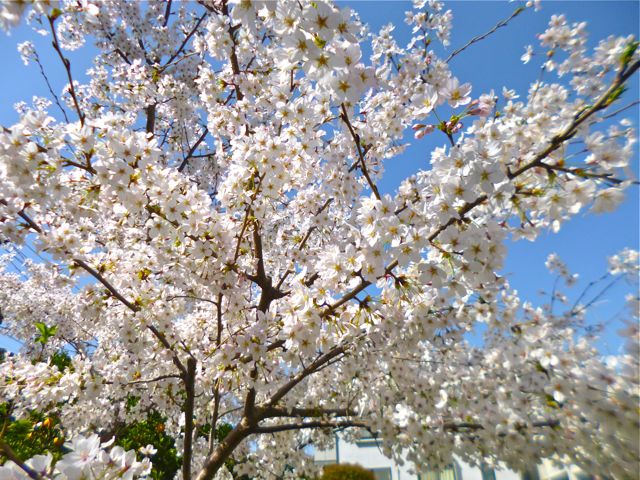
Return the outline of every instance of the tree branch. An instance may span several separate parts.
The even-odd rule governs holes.
[[[292,408],[272,407],[268,407],[261,412],[261,418],[294,417],[328,417],[332,416],[339,417],[344,417],[351,416],[356,412],[352,412],[349,408],[327,408],[315,407]]]
[[[341,354],[345,353],[347,347],[344,344],[333,348],[326,353],[321,355],[315,360],[278,389],[271,397],[268,401],[266,407],[267,409],[274,405],[279,401],[297,385],[327,362]]]
[[[328,421],[321,421],[313,421],[294,424],[273,425],[257,427],[253,430],[253,434],[261,434],[274,433],[286,431],[313,428],[337,428],[354,427],[367,429],[370,427],[366,423],[354,420]]]
[[[549,145],[542,151],[535,156],[530,162],[514,172],[508,172],[508,177],[512,179],[520,175],[530,169],[541,165],[542,161],[561,146],[566,141],[572,138],[577,133],[577,128],[589,118],[597,112],[604,109],[610,105],[612,95],[616,93],[617,89],[625,83],[627,79],[633,75],[640,67],[640,59],[627,68],[622,68],[618,73],[614,81],[604,94],[590,107],[578,114],[568,126],[559,134],[553,137]]]
[[[360,144],[360,137],[355,131],[350,121],[344,104],[341,104],[342,114],[341,112],[340,117],[347,126],[350,133],[354,141],[359,158],[360,168],[370,188],[377,199],[382,199],[376,186],[369,174],[364,157],[365,155]]]
[[[146,119],[145,132],[153,134],[155,129],[156,113],[156,104],[150,104],[145,108],[146,114]]]
[[[21,469],[31,478],[35,480],[40,480],[42,477],[34,470],[29,467],[23,462],[19,459],[11,447],[6,443],[2,440],[0,440],[0,449],[9,460],[13,462]]]
[[[191,158],[193,158],[193,154],[204,140],[209,132],[208,131],[207,127],[205,127],[203,132],[195,143],[189,150],[187,154],[178,168],[178,172],[182,172]]]
[[[103,276],[97,271],[82,260],[75,258],[71,260],[80,267],[86,271],[96,279],[116,298],[123,304],[132,311],[136,312],[140,311],[140,307],[126,299],[122,294],[118,292],[112,284]]]
[[[246,418],[243,418],[229,434],[225,438],[215,451],[209,454],[205,460],[202,468],[196,477],[196,480],[209,480],[213,478],[215,474],[239,444],[252,433],[253,427]]]
[[[169,24],[168,23],[170,16],[172,4],[172,0],[167,0],[167,3],[164,15],[163,27],[165,27]]]
[[[196,361],[191,356],[187,360],[187,366],[183,381],[184,379],[186,399],[183,408],[185,416],[184,439],[183,446],[182,473],[184,479],[191,479],[191,466],[193,449],[194,425],[195,386],[196,368]]]
[[[236,46],[237,44],[234,32],[235,30],[234,26],[231,24],[232,20],[231,18],[226,0],[224,0],[222,7],[222,13],[229,18],[230,22],[228,32],[232,42],[231,50],[229,55],[233,73],[237,77],[241,74],[240,69],[236,51]],[[244,96],[240,89],[238,85],[234,81],[234,88],[236,92],[236,97],[238,101],[243,100]]]

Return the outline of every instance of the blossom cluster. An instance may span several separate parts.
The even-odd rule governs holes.
[[[21,465],[9,461],[0,467],[0,474],[4,480],[26,480],[33,478],[63,480],[99,479],[121,479],[146,478],[151,469],[151,464],[148,458],[138,461],[136,457],[136,452],[132,450],[126,451],[121,446],[112,446],[114,440],[107,442],[101,442],[97,434],[86,436],[78,435],[73,438],[71,442],[65,445],[68,450],[59,460],[54,462],[51,453],[44,455],[37,455],[28,460]]]
[[[417,467],[446,465],[454,454],[468,462],[517,469],[546,457],[574,463],[604,475],[627,476],[637,467],[636,425],[638,334],[631,319],[623,331],[628,349],[613,362],[604,361],[584,329],[585,307],[560,312],[522,300],[501,273],[507,253],[507,240],[535,239],[584,211],[609,212],[619,205],[632,180],[636,128],[615,111],[630,77],[640,68],[637,42],[630,37],[608,38],[590,50],[585,27],[555,15],[540,39],[545,74],[526,91],[478,92],[436,53],[435,42],[449,43],[453,15],[439,1],[417,1],[406,17],[413,39],[401,47],[391,24],[372,34],[353,11],[324,1],[290,2],[204,0],[198,3],[66,0],[58,2],[3,2],[0,7],[0,25],[7,29],[25,17],[37,30],[46,27],[70,80],[58,98],[19,107],[19,121],[0,130],[0,241],[10,252],[0,276],[0,307],[7,332],[25,343],[19,353],[0,365],[0,388],[21,416],[34,409],[55,412],[78,454],[95,472],[126,467],[126,475],[145,475],[149,464],[114,446],[108,455],[90,431],[104,434],[116,422],[142,420],[149,411],[160,411],[184,463],[178,478],[205,480],[232,475],[223,465],[232,457],[234,474],[260,478],[299,477],[315,473],[306,445],[326,446],[335,427],[355,438],[366,430],[377,434],[386,455],[409,458]],[[406,148],[410,131],[419,147],[426,135],[441,135],[444,145],[430,152],[430,163],[402,182],[396,192],[381,191],[380,180]],[[86,465],[74,456],[53,465],[40,456],[29,465],[48,474],[73,476]],[[83,47],[97,50],[84,84],[65,53]],[[628,250],[611,259],[610,275],[637,276],[638,254]],[[558,257],[550,256],[547,266],[570,286],[576,279]],[[48,360],[62,348],[73,356],[70,366],[61,371]],[[222,423],[234,427],[224,441],[201,433]],[[38,54],[31,43],[18,47],[26,62]],[[631,295],[629,318],[637,313],[637,297]],[[468,339],[482,330],[481,346]]]

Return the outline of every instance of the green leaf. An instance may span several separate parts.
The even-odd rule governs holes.
[[[56,366],[61,372],[68,368],[72,370],[71,365],[71,357],[67,353],[61,350],[53,354],[49,361],[50,364]]]
[[[161,209],[159,205],[149,205],[145,208],[151,213],[154,213],[159,215],[161,213]]]
[[[612,91],[605,102],[605,105],[608,106],[612,104],[615,101],[622,96],[622,94],[628,89],[623,84]]]
[[[36,328],[41,335],[44,336],[46,331],[46,326],[44,323],[40,322],[36,322],[35,327],[36,325]]]
[[[53,21],[54,21],[60,16],[64,13],[63,12],[62,10],[58,8],[54,8],[49,16],[49,18]]]
[[[327,42],[328,41],[324,40],[316,34],[314,34],[314,42],[317,47],[321,49],[323,49],[325,46]]]
[[[146,280],[152,272],[148,268],[144,268],[136,273],[139,280]]]
[[[545,394],[545,397],[547,405],[552,408],[556,409],[560,408],[560,404],[555,400],[553,396],[549,394]]]
[[[52,337],[56,334],[58,326],[47,327],[44,323],[40,322],[36,322],[35,324],[37,331],[38,329],[39,335],[35,341],[44,345],[47,343],[48,339]]]
[[[634,54],[640,44],[640,42],[636,41],[631,41],[633,42],[628,43],[622,53],[620,58],[621,64],[625,67],[627,66],[633,57]]]

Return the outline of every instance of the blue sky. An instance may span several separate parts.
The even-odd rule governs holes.
[[[565,13],[569,21],[586,21],[593,45],[600,39],[610,35],[638,35],[639,3],[635,1],[549,1],[537,13],[530,8],[485,40],[473,46],[451,61],[452,72],[463,82],[472,82],[474,97],[493,89],[499,93],[503,86],[515,89],[524,97],[530,83],[538,77],[539,63],[536,58],[526,66],[519,60],[527,44],[537,45],[536,34],[544,31],[551,14]],[[562,227],[561,232],[544,234],[534,244],[525,241],[509,244],[509,255],[503,272],[524,298],[539,302],[545,301],[537,291],[551,289],[553,278],[547,273],[544,263],[549,253],[556,252],[566,261],[572,271],[580,274],[581,280],[573,291],[579,293],[588,282],[601,276],[606,269],[606,258],[625,247],[638,248],[640,241],[639,203],[638,186],[627,190],[627,200],[616,213],[599,216],[582,213]],[[12,104],[23,100],[29,103],[33,95],[49,96],[46,85],[39,73],[37,65],[23,66],[15,45],[27,39],[36,40],[36,47],[57,94],[66,82],[63,69],[50,44],[50,38],[36,35],[28,27],[19,27],[9,36],[0,33],[0,52],[4,75],[0,76],[0,89],[3,93],[0,105],[0,124],[7,127],[17,120]],[[453,12],[453,32],[447,54],[477,35],[486,32],[500,20],[509,16],[522,2],[457,1],[446,4]],[[411,5],[406,1],[340,1],[339,6],[347,5],[359,12],[362,20],[370,25],[373,32],[389,22],[397,25],[395,33],[400,45],[407,44],[410,32],[404,23],[404,13]],[[428,168],[431,148],[445,144],[446,138],[437,136],[437,132],[407,150],[403,155],[386,163],[386,176],[380,185],[381,191],[393,193],[403,178],[422,168]],[[622,298],[627,289],[620,286],[607,294],[608,301],[592,311],[590,318],[595,321],[612,319],[623,307]],[[75,78],[81,81],[87,78],[82,74],[91,64],[90,48],[69,53]],[[621,343],[615,332],[619,325],[613,322],[598,345],[604,353],[615,353]],[[636,75],[620,105],[624,105],[638,98],[638,75]],[[0,347],[15,348],[15,344],[0,337]],[[630,118],[638,120],[638,107],[627,112]],[[638,155],[636,150],[634,170],[638,171]],[[51,112],[57,114],[52,105]]]

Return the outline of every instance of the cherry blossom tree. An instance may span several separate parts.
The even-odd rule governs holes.
[[[367,432],[378,437],[384,453],[434,468],[449,463],[454,454],[466,462],[521,469],[546,457],[575,463],[594,473],[628,479],[638,471],[638,361],[637,294],[631,295],[626,352],[607,362],[584,331],[587,297],[560,312],[523,301],[499,273],[506,255],[506,238],[532,240],[584,210],[613,211],[634,181],[631,167],[637,130],[623,118],[625,85],[640,65],[636,39],[609,37],[590,50],[585,26],[554,15],[536,47],[527,47],[523,61],[540,61],[545,74],[519,97],[511,90],[478,94],[450,69],[449,61],[482,37],[442,59],[432,50],[437,43],[448,45],[452,16],[438,1],[416,1],[406,18],[414,36],[406,47],[396,43],[391,25],[372,34],[353,11],[321,1],[202,0],[198,3],[107,0],[3,1],[0,22],[7,31],[24,20],[48,35],[68,82],[61,94],[18,106],[20,120],[0,131],[0,240],[9,251],[0,280],[0,307],[6,332],[24,342],[21,351],[1,364],[0,387],[17,417],[35,409],[56,412],[72,451],[56,464],[45,456],[0,466],[0,474],[36,478],[130,477],[149,473],[148,461],[107,443],[117,422],[140,420],[151,410],[161,413],[182,457],[181,479],[228,478],[225,460],[234,459],[233,474],[262,478],[299,477],[317,472],[306,448],[327,446],[338,428],[350,439]],[[393,196],[377,188],[386,166],[406,148],[411,127],[417,143],[426,135],[442,135],[443,146],[430,152],[431,164],[403,181]],[[88,42],[98,50],[85,84],[66,55]],[[612,259],[610,276],[638,278],[638,255],[628,249]],[[18,46],[25,62],[41,63],[33,43]],[[560,259],[551,256],[548,265],[570,284],[572,277]],[[61,370],[49,360],[62,349],[72,356],[71,365]],[[29,257],[22,272],[13,271],[10,263],[22,253]],[[466,339],[480,324],[484,333],[480,346]],[[221,423],[233,426],[223,439],[213,433]],[[0,448],[10,457],[10,447],[0,440]]]

